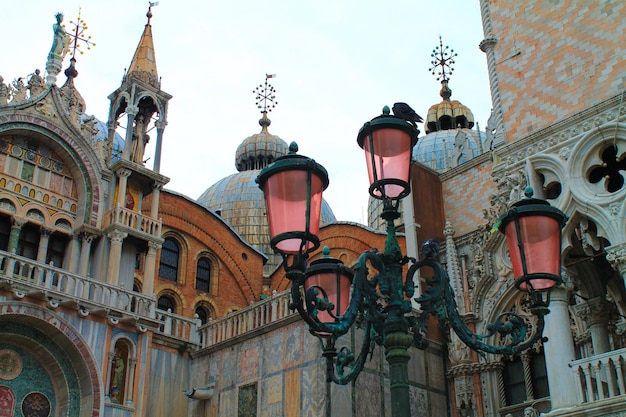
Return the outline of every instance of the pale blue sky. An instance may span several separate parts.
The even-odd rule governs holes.
[[[158,68],[163,90],[172,94],[164,137],[161,172],[172,179],[166,187],[196,199],[207,187],[235,171],[234,156],[237,146],[247,137],[260,131],[253,89],[265,79],[266,72],[278,75],[269,82],[275,86],[278,105],[269,115],[272,122],[269,130],[287,142],[298,141],[300,153],[314,158],[328,169],[331,183],[325,195],[339,220],[366,222],[367,178],[363,153],[356,143],[356,136],[363,123],[380,114],[383,105],[405,100],[423,117],[431,105],[439,102],[440,83],[429,73],[431,53],[442,35],[443,42],[459,53],[450,83],[454,98],[470,108],[482,129],[486,124],[491,105],[485,54],[477,48],[483,37],[478,0],[399,0],[392,3],[368,0],[300,1],[277,0],[203,1],[161,0],[153,10],[152,26]],[[0,32],[3,48],[0,72],[6,82],[44,68],[51,42],[55,12],[64,12],[66,25],[77,16],[79,8],[97,47],[76,57],[79,76],[74,82],[87,103],[87,113],[106,121],[110,102],[105,98],[119,86],[125,69],[129,65],[146,21],[147,1],[97,0],[3,0],[0,10],[3,16]],[[58,85],[65,83],[65,76],[60,73]],[[63,68],[70,64],[67,56]]]

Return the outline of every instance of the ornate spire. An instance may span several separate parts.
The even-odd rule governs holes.
[[[259,123],[262,127],[264,131],[267,131],[267,127],[271,124],[271,120],[267,117],[267,113],[272,111],[278,103],[275,99],[275,88],[267,82],[269,78],[275,78],[277,74],[266,74],[265,83],[258,86],[253,90],[253,94],[255,94],[257,108],[261,109],[262,119],[259,120]]]
[[[146,15],[148,20],[128,70],[127,77],[132,77],[143,81],[156,88],[160,88],[160,82],[156,65],[156,61],[150,20],[152,17],[151,7],[158,5],[158,2],[149,2],[149,7]]]

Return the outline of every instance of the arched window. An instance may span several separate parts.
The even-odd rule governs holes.
[[[8,245],[11,229],[11,222],[9,218],[4,216],[0,216],[0,250],[8,251]]]
[[[166,238],[162,246],[160,259],[159,274],[161,278],[176,282],[177,280],[179,260],[180,250],[178,243],[173,238]]]
[[[528,351],[512,358],[512,360],[506,360],[503,372],[504,386],[504,392],[507,406],[519,404],[531,399],[527,397],[527,392],[533,392],[533,399],[541,399],[549,396],[545,358],[543,352],[528,352]],[[531,376],[529,391],[527,390],[525,376],[525,372]]]
[[[48,245],[48,249],[46,263],[53,262],[53,265],[57,267],[62,267],[66,249],[68,241],[68,237],[62,234],[57,233],[53,233],[50,238]]]
[[[157,307],[159,309],[165,311],[170,311],[173,313],[175,313],[176,306],[174,301],[172,297],[165,295],[158,298]]]
[[[198,306],[195,310],[196,315],[203,325],[207,323],[210,316],[208,311],[205,307],[201,306]]]
[[[197,264],[196,279],[196,289],[206,292],[210,292],[211,270],[211,263],[209,259],[204,257],[199,259]]]
[[[19,239],[18,246],[17,254],[31,259],[37,259],[38,247],[39,246],[40,232],[39,227],[29,223],[22,227]]]

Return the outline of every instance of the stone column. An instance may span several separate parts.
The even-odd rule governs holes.
[[[588,325],[591,336],[594,355],[596,355],[607,352],[611,350],[609,338],[608,324],[613,317],[615,312],[615,306],[603,297],[596,297],[582,304],[576,306],[576,312]]]
[[[118,285],[119,279],[119,274],[121,255],[123,239],[127,237],[127,233],[118,231],[110,232],[107,236],[109,237],[110,241],[109,259],[107,271],[107,282],[114,285]]]
[[[80,255],[78,269],[78,274],[86,278],[88,272],[89,260],[91,249],[91,244],[95,236],[87,233],[82,233],[80,237],[81,241]]]
[[[11,253],[16,253],[18,248],[19,240],[21,229],[27,222],[27,220],[19,218],[13,217],[13,223],[11,227],[7,251]]]
[[[123,152],[122,159],[129,160],[134,130],[134,121],[135,117],[139,111],[139,108],[136,106],[132,106],[128,105],[126,109],[127,117],[127,122],[125,140]]]
[[[156,267],[156,252],[161,248],[160,244],[150,241],[148,243],[148,251],[146,255],[144,265],[143,278],[142,293],[147,296],[152,297],[154,290],[154,282]]]
[[[154,160],[153,170],[158,173],[160,172],[160,162],[161,156],[162,142],[163,132],[167,123],[165,120],[160,119],[154,123],[157,129],[156,147],[155,151]]]
[[[118,206],[125,207],[126,205],[126,201],[127,179],[131,175],[131,171],[126,169],[120,169],[116,172],[119,179],[118,190],[117,202]]]
[[[521,358],[523,367],[524,378],[526,391],[526,400],[534,400],[532,376],[531,371],[531,357],[530,352],[527,350],[521,354]]]
[[[570,320],[568,308],[568,290],[562,286],[553,287],[549,308],[551,312],[546,316],[544,334],[549,339],[544,345],[544,352],[546,359],[546,364],[551,403],[553,410],[574,405],[578,402],[576,385],[573,373],[569,366],[570,362],[576,359],[573,337],[570,325]]]
[[[70,243],[68,247],[69,253],[68,265],[67,268],[70,272],[77,273],[78,269],[78,263],[80,251],[80,241],[78,236],[74,234]]]
[[[162,190],[163,186],[162,184],[154,184],[153,187],[150,216],[153,219],[158,220],[158,213],[159,205],[160,191]]]
[[[52,230],[45,227],[41,227],[41,232],[40,236],[38,249],[37,256],[36,260],[39,262],[46,263],[46,258],[49,240]],[[54,265],[57,266],[61,265]]]

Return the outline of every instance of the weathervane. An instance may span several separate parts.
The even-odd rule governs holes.
[[[265,85],[261,84],[253,90],[253,93],[256,94],[256,104],[259,109],[262,109],[261,113],[265,114],[272,111],[272,109],[279,103],[275,99],[275,95],[274,95],[276,91],[272,85],[268,83],[268,78],[275,78],[277,74],[266,74]]]
[[[71,55],[75,58],[77,50],[81,54],[85,53],[80,50],[81,44],[83,42],[89,51],[92,47],[97,45],[91,40],[91,36],[85,37],[84,31],[88,29],[86,22],[82,19],[81,14],[81,8],[79,8],[78,16],[76,22],[70,20],[70,24],[74,25],[73,33],[67,32],[67,34],[70,38],[72,44],[71,49]]]
[[[439,37],[440,43],[433,51],[431,55],[433,59],[430,64],[434,65],[430,68],[430,72],[437,77],[437,81],[448,81],[454,69],[451,65],[455,64],[454,58],[459,55],[447,46],[443,47],[441,35]]]

